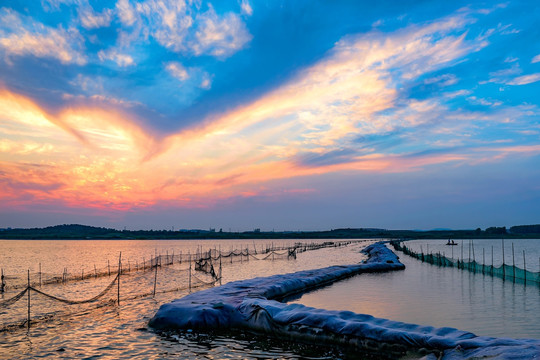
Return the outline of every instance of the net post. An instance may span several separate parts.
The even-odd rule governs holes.
[[[157,273],[158,267],[156,264],[155,271],[154,285],[153,290],[153,296],[154,298],[156,293],[157,277]]]
[[[42,276],[41,261],[39,264],[39,285],[41,289],[42,283]]]
[[[491,249],[491,257],[492,261],[491,268],[491,274],[493,277],[494,269],[494,248],[492,244]]]
[[[1,278],[0,289],[0,293],[4,293],[5,289],[4,274],[3,267],[1,270]]]
[[[188,273],[189,281],[189,291],[191,294],[191,255],[189,252],[189,269]]]
[[[28,330],[30,327],[30,319],[31,315],[30,314],[30,308],[31,304],[30,299],[30,272],[28,268],[27,286],[28,298],[28,307],[27,320],[27,324]]]
[[[505,264],[505,260],[504,243],[504,239],[501,239],[502,243],[502,252],[503,258],[502,262],[503,276],[503,280],[504,282],[506,277]]]
[[[222,262],[221,249],[221,245],[219,245],[219,262],[220,260],[219,264],[220,268],[219,269],[219,275],[220,285],[222,285]]]
[[[120,251],[119,258],[118,268],[117,283],[117,304],[120,305],[120,287],[121,269],[121,253]]]
[[[484,275],[485,271],[485,248],[482,248],[483,257],[482,268],[482,272]]]
[[[527,274],[526,265],[525,250],[523,250],[523,255],[524,271],[524,283],[526,287]]]
[[[94,263],[95,277],[97,280],[97,269],[95,264]]]
[[[110,278],[111,273],[110,268],[110,264],[109,259],[107,260],[108,266],[108,274]]]
[[[515,282],[516,276],[515,258],[514,253],[514,244],[512,241],[512,255],[513,271],[513,282]]]

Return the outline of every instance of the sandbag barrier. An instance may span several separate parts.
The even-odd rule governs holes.
[[[333,311],[280,302],[292,294],[300,294],[345,278],[364,273],[393,271],[406,269],[397,256],[381,242],[369,246],[364,250],[369,256],[368,260],[360,264],[330,267],[238,281],[192,294],[163,305],[149,322],[149,326],[158,331],[217,332],[245,331],[297,342],[348,346],[372,353],[378,358],[397,359],[409,354],[426,359],[465,359],[469,360],[482,358],[505,359],[536,359],[540,353],[540,339],[513,339],[478,336],[472,333],[447,327],[439,328],[377,318],[367,314],[358,314],[348,311]]]

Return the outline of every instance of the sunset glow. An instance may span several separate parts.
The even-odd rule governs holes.
[[[279,5],[244,1],[219,4],[148,0],[137,3],[133,1],[46,0],[25,5],[9,1],[0,7],[0,226],[36,226],[73,222],[120,227],[201,227],[270,228],[397,227],[423,228],[504,225],[497,221],[537,221],[540,199],[540,48],[536,20],[540,10],[529,2],[493,3],[489,7],[464,2],[439,8],[436,3],[405,6],[395,1],[384,10],[360,3],[296,4]],[[443,209],[438,223],[421,214]],[[474,200],[479,206],[473,218],[464,210]],[[443,174],[448,177],[448,185],[432,190]],[[341,217],[326,216],[340,207],[345,206]]]

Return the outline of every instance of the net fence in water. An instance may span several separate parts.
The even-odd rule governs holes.
[[[401,251],[405,254],[424,262],[443,267],[452,267],[473,272],[500,278],[504,280],[509,280],[520,283],[540,286],[540,272],[535,272],[520,268],[514,264],[510,265],[503,262],[501,266],[496,266],[478,262],[475,260],[467,259],[469,260],[448,258],[440,253],[430,253],[416,252],[405,246],[403,242],[399,241],[392,241],[391,244],[395,250]]]
[[[61,275],[48,274],[40,272],[31,274],[29,270],[26,277],[6,276],[2,268],[0,308],[0,331],[6,331],[15,327],[30,326],[30,322],[40,321],[63,315],[68,315],[94,308],[169,292],[189,292],[213,286],[221,281],[222,263],[271,260],[296,259],[296,253],[324,248],[347,246],[354,241],[311,243],[297,243],[292,246],[279,246],[269,245],[260,249],[232,249],[225,251],[216,248],[203,252],[201,247],[193,254],[168,254],[150,257],[148,261],[144,258],[138,261],[122,260],[120,255],[119,261],[115,264],[108,263],[106,267],[98,268],[94,265],[94,271],[80,274],[69,273],[65,267]],[[98,287],[102,289],[99,293],[93,294]]]

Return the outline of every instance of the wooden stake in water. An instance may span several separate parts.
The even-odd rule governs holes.
[[[30,308],[31,304],[30,299],[30,272],[28,269],[28,276],[27,280],[28,280],[27,286],[28,300],[28,307],[27,322],[28,330],[30,327],[30,316],[31,318],[30,312]]]
[[[97,280],[97,269],[95,264],[94,263],[95,277]]]
[[[493,275],[494,267],[494,248],[492,244],[491,249],[491,256],[492,260],[491,269],[491,275]]]
[[[154,288],[153,286],[153,297],[155,297],[156,290],[157,280],[157,274],[158,266],[156,266],[155,269]]]
[[[111,273],[110,268],[110,264],[109,259],[107,260],[108,266],[108,274],[110,278]]]
[[[482,250],[483,256],[482,268],[482,272],[484,275],[485,267],[485,250],[486,249],[482,248],[483,252]]]
[[[189,254],[189,291],[191,294],[191,254]]]
[[[526,267],[525,250],[523,250],[523,255],[524,271],[524,281],[526,287],[527,272]]]
[[[0,293],[3,293],[5,291],[4,274],[3,267],[1,270],[1,278],[0,289]]]
[[[461,260],[462,270],[464,267],[464,263],[463,265],[464,257],[463,251],[464,253],[463,246],[463,240],[461,240]]]
[[[514,248],[514,244],[512,241],[512,256],[513,272],[513,280],[515,283],[516,272],[515,265]]]
[[[505,271],[505,260],[504,243],[504,239],[500,239],[502,240],[502,260],[503,276],[503,281],[504,281],[506,276]]]
[[[120,287],[121,269],[121,253],[120,251],[119,257],[118,270],[117,287],[117,302],[119,306],[120,304]]]
[[[42,284],[42,274],[41,263],[39,263],[39,285],[41,288]]]

